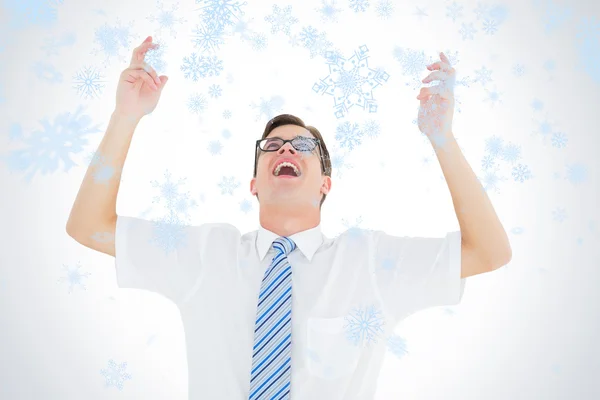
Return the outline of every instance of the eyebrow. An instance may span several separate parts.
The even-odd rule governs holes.
[[[291,139],[290,140],[296,139],[294,138],[300,137],[310,139],[315,139],[314,137],[308,136],[298,135]],[[275,137],[269,137],[265,139],[275,139],[275,138],[284,140],[286,140],[278,136],[273,136]]]

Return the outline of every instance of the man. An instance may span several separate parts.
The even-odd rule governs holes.
[[[115,256],[119,287],[151,290],[172,300],[180,310],[186,334],[190,399],[249,399],[372,399],[385,352],[385,338],[393,333],[394,326],[406,316],[428,307],[459,304],[467,277],[497,269],[510,261],[511,251],[507,236],[490,202],[454,140],[451,129],[453,103],[451,82],[455,73],[442,53],[440,61],[428,67],[432,72],[424,81],[440,80],[439,86],[420,89],[419,127],[431,139],[449,187],[461,229],[442,238],[399,238],[380,231],[347,232],[332,240],[324,236],[320,229],[320,209],[332,186],[330,156],[319,130],[286,113],[269,121],[261,138],[256,142],[254,174],[249,190],[259,201],[260,229],[243,235],[233,225],[213,223],[184,228],[183,240],[175,251],[169,253],[151,244],[156,229],[153,222],[115,214],[120,175],[116,174],[108,184],[93,184],[94,164],[89,167],[74,204],[67,225],[68,234],[87,247]],[[115,170],[121,172],[133,133],[140,119],[155,108],[167,80],[144,62],[144,55],[153,45],[150,37],[134,50],[130,67],[123,72],[117,90],[116,107],[98,152],[114,163]],[[93,237],[112,235],[115,241],[96,241]]]

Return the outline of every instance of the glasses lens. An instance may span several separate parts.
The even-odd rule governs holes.
[[[260,148],[265,151],[273,151],[277,150],[282,146],[283,142],[284,141],[278,138],[268,138],[270,139],[265,139],[260,142]]]
[[[305,137],[300,136],[296,138],[295,138],[292,143],[295,149],[299,151],[311,151],[315,148],[316,144],[315,141]]]

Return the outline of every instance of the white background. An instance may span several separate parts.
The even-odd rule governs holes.
[[[143,119],[136,131],[126,163],[118,201],[118,214],[157,219],[166,214],[153,181],[164,182],[166,170],[194,202],[187,223],[229,222],[245,232],[258,228],[258,203],[249,191],[255,142],[269,119],[281,113],[295,114],[321,131],[332,155],[344,158],[344,164],[333,166],[333,188],[322,209],[322,228],[330,238],[353,226],[399,235],[438,236],[459,228],[450,195],[431,145],[416,128],[418,84],[429,72],[408,73],[397,56],[399,48],[425,53],[428,63],[437,59],[440,50],[452,55],[458,81],[470,83],[456,86],[455,135],[468,161],[483,183],[511,240],[513,260],[498,271],[469,278],[461,304],[452,308],[436,308],[412,315],[395,332],[406,341],[407,354],[399,357],[388,351],[378,385],[377,399],[592,399],[600,397],[599,294],[600,274],[598,195],[600,52],[600,9],[595,2],[544,1],[480,3],[506,13],[477,15],[475,1],[456,2],[463,10],[452,19],[452,1],[390,2],[393,10],[387,19],[378,14],[379,1],[372,0],[364,12],[354,12],[349,1],[332,3],[339,11],[335,21],[323,19],[319,0],[293,4],[290,34],[274,32],[265,17],[273,14],[273,2],[249,0],[235,17],[246,23],[244,32],[230,27],[219,50],[212,53],[224,62],[221,74],[192,81],[181,70],[183,59],[195,51],[194,34],[205,2],[89,1],[4,1],[0,10],[0,199],[0,399],[186,399],[187,373],[182,325],[176,307],[157,294],[117,288],[113,258],[84,248],[66,235],[65,224],[90,158],[101,140],[112,111],[118,75],[127,66],[132,50],[150,34],[166,46],[161,73],[170,77],[157,109]],[[391,77],[372,92],[378,107],[374,114],[354,105],[342,119],[334,115],[334,98],[313,92],[313,85],[330,73],[324,57],[301,45],[301,31],[309,25],[325,34],[333,49],[346,58],[366,44],[370,69],[383,68]],[[41,159],[31,158],[26,171],[36,171],[30,181],[9,162],[10,155],[31,145],[27,138],[64,113],[75,113],[80,105],[96,131],[85,135],[84,147],[66,154],[76,165],[67,170],[61,160],[44,174],[35,169]],[[374,119],[381,131],[350,151],[336,137],[336,130],[344,121],[361,125]],[[520,159],[510,162],[496,156],[495,185],[481,160],[493,154],[488,145],[493,136],[520,148]],[[75,88],[75,74],[87,65],[100,72],[104,86],[98,96],[85,99]],[[126,31],[116,53],[105,52],[97,35],[104,26]],[[107,384],[101,372],[110,362],[127,363],[122,390]],[[189,110],[188,99],[195,93],[205,96],[206,106],[199,114]],[[223,177],[234,177],[239,184],[232,194],[222,194],[219,183]],[[44,4],[57,12],[55,19],[30,19]],[[484,18],[503,18],[492,35],[484,30]],[[172,28],[155,19],[163,10],[175,16]],[[531,173],[521,182],[511,174],[518,163]],[[484,66],[492,72],[490,82],[481,81],[477,72]],[[461,34],[463,23],[477,29],[470,40]],[[66,271],[79,265],[80,279],[71,282]],[[279,96],[272,109],[260,110],[260,103]],[[211,98],[209,86],[220,85],[222,96]],[[266,38],[264,49],[254,47],[256,34]],[[212,141],[221,143],[220,155],[208,151]],[[552,141],[563,134],[569,140],[563,148]],[[489,100],[492,93],[500,93],[499,102]],[[516,64],[523,65],[523,74],[514,73]],[[543,106],[538,110],[531,106],[536,98]],[[250,201],[250,211],[239,205]]]

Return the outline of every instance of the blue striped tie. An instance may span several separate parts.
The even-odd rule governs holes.
[[[280,237],[273,241],[273,246],[277,253],[265,273],[258,298],[257,315],[255,327],[250,390],[249,400],[265,399],[277,400],[290,398],[291,380],[291,323],[292,301],[292,270],[288,260],[287,255],[296,248],[295,242],[286,237]]]

